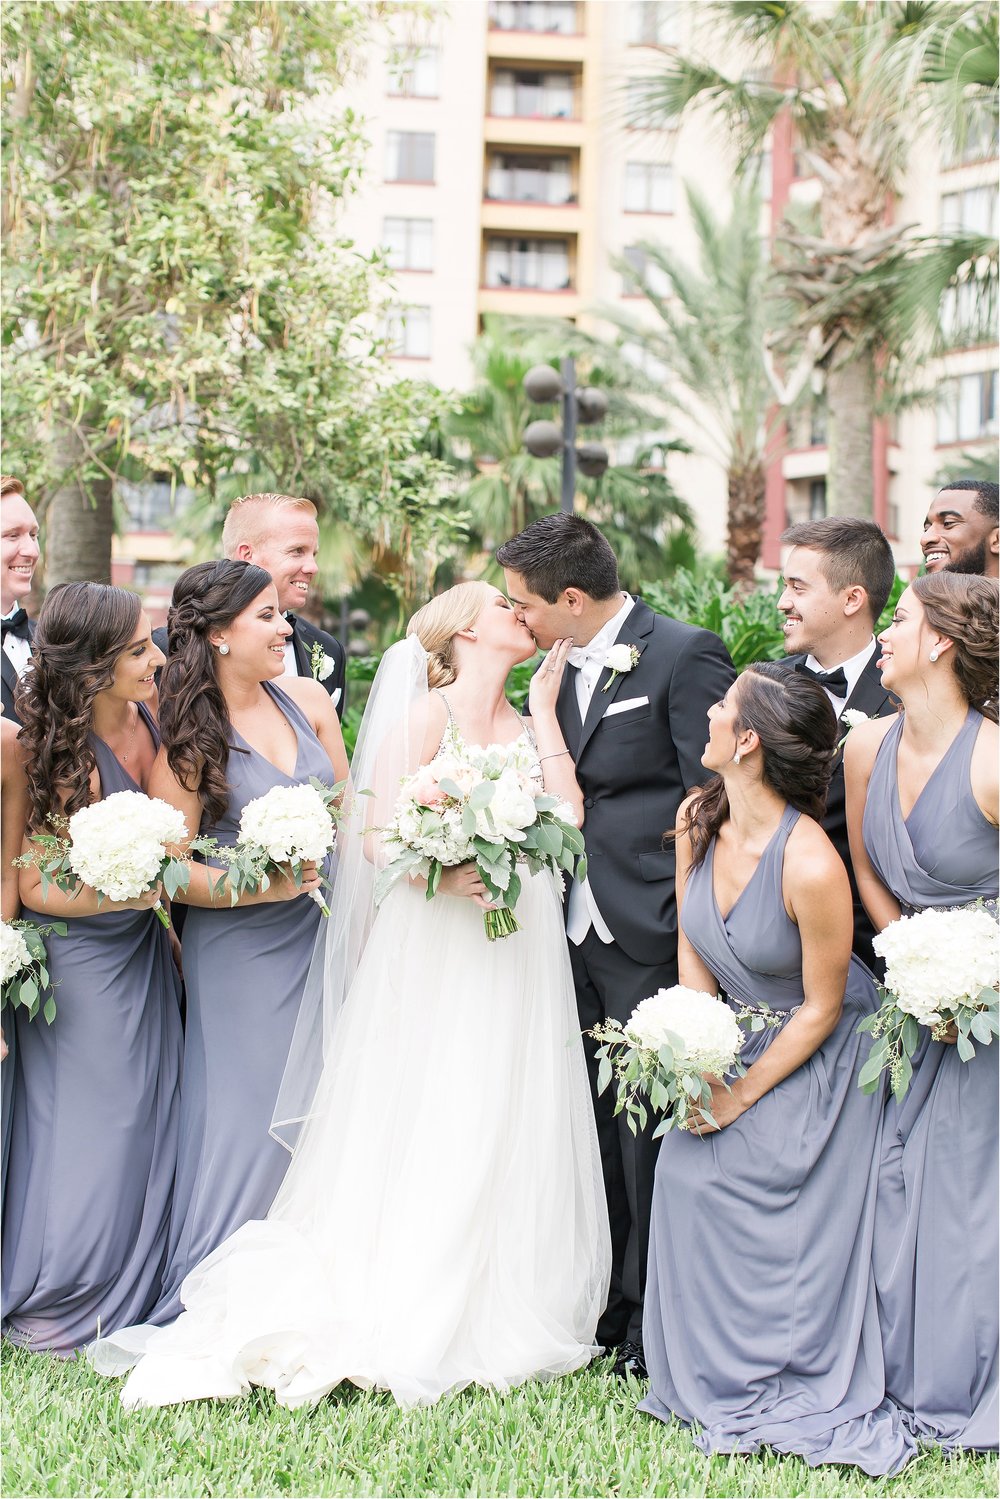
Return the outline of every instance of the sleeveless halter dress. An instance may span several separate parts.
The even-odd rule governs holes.
[[[856,1026],[878,1003],[868,969],[852,956],[842,1014],[834,1031],[805,1062],[722,1131],[701,1137],[673,1130],[662,1139],[656,1172],[644,1321],[644,1345],[651,1390],[639,1408],[668,1422],[674,1416],[701,1427],[693,1439],[704,1452],[754,1452],[764,1444],[810,1463],[853,1463],[874,1476],[899,1472],[917,1446],[884,1398],[882,1359],[871,1261],[882,1099],[860,1093],[855,1080],[872,1043]],[[785,845],[801,814],[788,807],[752,878],[724,919],[712,889],[717,840],[688,879],[681,917],[685,934],[735,1005],[762,1002],[789,1019],[803,1001],[801,940],[781,897]],[[741,1059],[749,1068],[781,1031],[768,1028],[747,1037]]]
[[[178,982],[167,933],[152,910],[127,910],[66,919],[67,935],[46,938],[57,1011],[51,1027],[40,1014],[31,1022],[20,1007],[15,1013],[18,1047],[12,1142],[3,1223],[3,1309],[5,1334],[15,1342],[66,1354],[98,1335],[146,1316],[157,1300],[166,1249],[177,1146],[182,1037]],[[102,798],[116,792],[141,790],[102,741],[92,736]],[[39,909],[22,914],[42,927],[53,921],[40,900]],[[160,741],[152,719],[140,705],[143,720],[156,746]]]
[[[1000,1245],[998,1241],[998,1044],[977,1047],[974,1059],[963,1064],[954,1045],[933,1041],[927,1033],[915,1055],[912,1086],[899,1104],[891,1096],[887,1104],[875,1237],[875,1269],[885,1355],[887,1390],[916,1434],[947,1447],[988,1450],[997,1448]],[[979,808],[971,789],[970,766],[982,718],[971,709],[963,726],[934,771],[907,818],[903,819],[898,794],[897,751],[904,720],[900,718],[884,736],[871,775],[863,821],[864,847],[878,876],[907,912],[998,899],[998,833]]]

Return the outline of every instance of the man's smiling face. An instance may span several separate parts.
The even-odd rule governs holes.
[[[945,490],[935,496],[925,521],[920,543],[927,571],[933,573],[945,570],[966,574],[985,575],[990,572],[990,557],[996,555],[996,529],[989,518],[976,508],[976,493],[972,490]]]

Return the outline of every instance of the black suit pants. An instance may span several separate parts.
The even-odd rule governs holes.
[[[636,1136],[629,1129],[625,1112],[614,1116],[615,1092],[614,1083],[599,1097],[597,1093],[596,1041],[585,1035],[584,1044],[590,1076],[609,1212],[612,1244],[612,1274],[608,1303],[597,1329],[597,1339],[609,1348],[626,1340],[642,1343],[642,1299],[645,1285],[654,1172],[659,1141],[652,1140],[655,1118]],[[585,1031],[611,1017],[624,1023],[640,1000],[677,982],[676,960],[650,967],[631,960],[616,943],[604,944],[592,928],[579,946],[569,943],[581,1028]]]

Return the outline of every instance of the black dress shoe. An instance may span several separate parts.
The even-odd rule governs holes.
[[[648,1375],[642,1345],[631,1341],[625,1341],[617,1350],[612,1373],[616,1376],[622,1378],[630,1376],[643,1380],[648,1379]]]

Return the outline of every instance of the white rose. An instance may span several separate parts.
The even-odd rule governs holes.
[[[611,670],[620,673],[631,671],[633,665],[632,654],[632,647],[624,644],[616,644],[610,648],[605,658],[604,665]]]
[[[31,955],[24,937],[21,931],[5,922],[0,921],[0,981],[5,984],[14,977],[31,962]]]
[[[860,710],[854,709],[846,709],[841,715],[841,720],[849,730],[868,720],[869,715]]]
[[[333,674],[336,664],[335,660],[324,652],[318,665],[315,674],[317,680],[321,681],[325,681]]]
[[[537,811],[533,797],[521,785],[516,771],[508,768],[498,778],[494,795],[488,807],[489,821],[485,812],[477,813],[477,824],[481,837],[497,836],[507,841],[523,842],[523,829],[532,825],[536,821]]]

